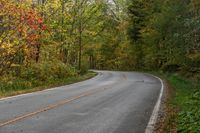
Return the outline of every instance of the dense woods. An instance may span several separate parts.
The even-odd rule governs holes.
[[[21,0],[16,1],[1,0],[1,12],[0,16],[1,26],[1,40],[0,71],[1,75],[10,73],[11,71],[17,74],[21,74],[21,68],[26,69],[36,66],[41,65],[41,67],[47,65],[52,68],[57,66],[62,67],[66,66],[70,68],[84,72],[89,68],[98,69],[131,70],[143,69],[148,70],[179,71],[189,75],[194,74],[193,77],[198,79],[200,59],[199,33],[200,29],[199,18],[200,14],[199,9],[199,0],[189,0],[185,1],[177,0],[167,0],[163,1],[155,0],[150,2],[145,0],[119,0],[109,1],[103,0],[99,1],[87,0],[78,0],[72,1],[68,0],[33,0],[35,1]]]
[[[1,68],[0,69],[1,75],[10,73],[12,70],[15,74],[17,68],[17,74],[21,73],[20,70],[21,67],[29,68],[39,64],[45,65],[43,64],[50,65],[52,61],[54,66],[58,66],[62,64],[80,71],[80,72],[85,71],[89,68],[108,69],[122,69],[132,59],[129,59],[130,52],[128,38],[126,34],[126,30],[128,26],[128,22],[126,12],[126,1],[115,1],[111,2],[107,1],[77,0],[73,1],[57,0],[46,1],[38,0],[32,2],[24,0],[16,1],[1,0],[1,62]],[[131,62],[130,65],[126,69],[131,68]]]
[[[194,77],[199,79],[200,65],[200,1],[196,0],[184,0],[186,1],[178,0],[163,0],[165,1],[155,0],[150,2],[145,0],[133,0],[129,8],[130,19],[131,17],[129,32],[132,42],[134,49],[138,52],[134,52],[136,57],[137,57],[136,64],[145,69],[152,70],[156,70],[161,69],[165,71],[173,71],[171,72],[179,71],[183,73],[188,75],[188,77],[191,73]]]

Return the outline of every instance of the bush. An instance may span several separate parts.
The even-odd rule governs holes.
[[[83,75],[84,74],[88,72],[89,66],[87,63],[83,62],[81,66],[81,71],[80,69],[79,74]]]
[[[165,64],[162,68],[163,71],[168,72],[175,72],[179,71],[180,67],[178,64]]]
[[[168,75],[167,78],[170,84],[175,88],[176,94],[174,98],[172,99],[171,99],[173,104],[176,106],[179,111],[178,110],[178,115],[174,118],[172,118],[177,120],[177,132],[184,133],[199,133],[200,131],[199,127],[200,127],[200,103],[200,86],[199,82],[195,82],[189,79],[181,77],[178,75]]]
[[[21,70],[20,78],[30,80],[36,80],[45,81],[53,79],[68,78],[66,77],[76,76],[77,74],[76,69],[72,67],[61,62],[55,62],[57,63],[49,62],[42,62],[44,63],[36,64],[32,65],[28,67],[22,67]]]

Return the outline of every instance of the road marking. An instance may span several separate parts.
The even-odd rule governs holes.
[[[88,91],[77,96],[72,97],[68,99],[63,100],[59,102],[40,109],[30,113],[15,117],[15,118],[4,122],[0,122],[0,127],[1,127],[17,122],[26,118],[31,117],[38,114],[55,108],[71,102],[79,99],[102,91],[107,89],[109,88],[104,88],[100,89],[97,89]],[[158,112],[160,107],[161,100],[163,93],[164,87],[163,82],[160,78],[153,75],[150,75],[158,79],[161,83],[161,89],[158,100],[157,101],[152,114],[146,129],[145,132],[146,133],[153,133],[154,127],[155,124],[158,116]],[[20,96],[25,95],[29,95],[27,94],[23,94]],[[15,96],[13,97],[17,97],[19,96]],[[48,89],[51,90],[53,89]],[[46,91],[48,90],[43,90]],[[1,98],[0,101],[2,100]],[[32,94],[31,92],[30,94]],[[7,99],[6,97],[5,99]],[[125,80],[125,77],[124,78]]]
[[[79,99],[83,97],[89,96],[95,93],[105,90],[105,88],[101,89],[91,90],[83,93],[77,96],[71,97],[73,98],[66,99],[54,104],[48,106],[40,109],[36,111],[20,116],[19,116],[15,118],[4,122],[0,122],[0,127],[2,127],[16,122],[24,119],[38,114],[49,110],[53,109],[57,107],[68,103]]]
[[[159,78],[159,77],[149,74],[150,75],[154,77],[160,81],[161,83],[161,90],[157,101],[151,116],[145,131],[145,133],[152,133],[156,132],[154,131],[154,127],[156,123],[158,115],[158,114],[160,107],[162,97],[164,89],[164,84],[162,80],[162,79]]]

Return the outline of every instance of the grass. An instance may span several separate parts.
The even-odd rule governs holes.
[[[162,77],[166,79],[168,82],[173,88],[175,93],[173,97],[171,98],[170,99],[169,103],[173,105],[176,109],[177,110],[177,114],[173,116],[171,121],[176,121],[176,125],[177,131],[179,133],[200,133],[200,83],[195,82],[186,78],[184,78],[178,75],[172,74],[162,74]]]
[[[82,75],[74,76],[66,78],[52,79],[51,79],[47,81],[31,80],[27,80],[18,78],[12,81],[7,82],[5,83],[1,83],[0,86],[0,98],[6,97],[8,96],[12,96],[20,94],[28,93],[32,92],[39,91],[54,87],[71,84],[74,83],[88,79],[89,79],[97,75],[97,73],[91,71],[87,73]]]

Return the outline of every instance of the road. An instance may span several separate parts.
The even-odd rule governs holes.
[[[102,71],[98,71],[99,75],[89,80],[69,85],[68,85],[47,90],[8,98],[0,100],[0,133],[144,133],[160,93],[161,85],[160,81],[154,77],[149,75],[135,72],[124,72]]]

